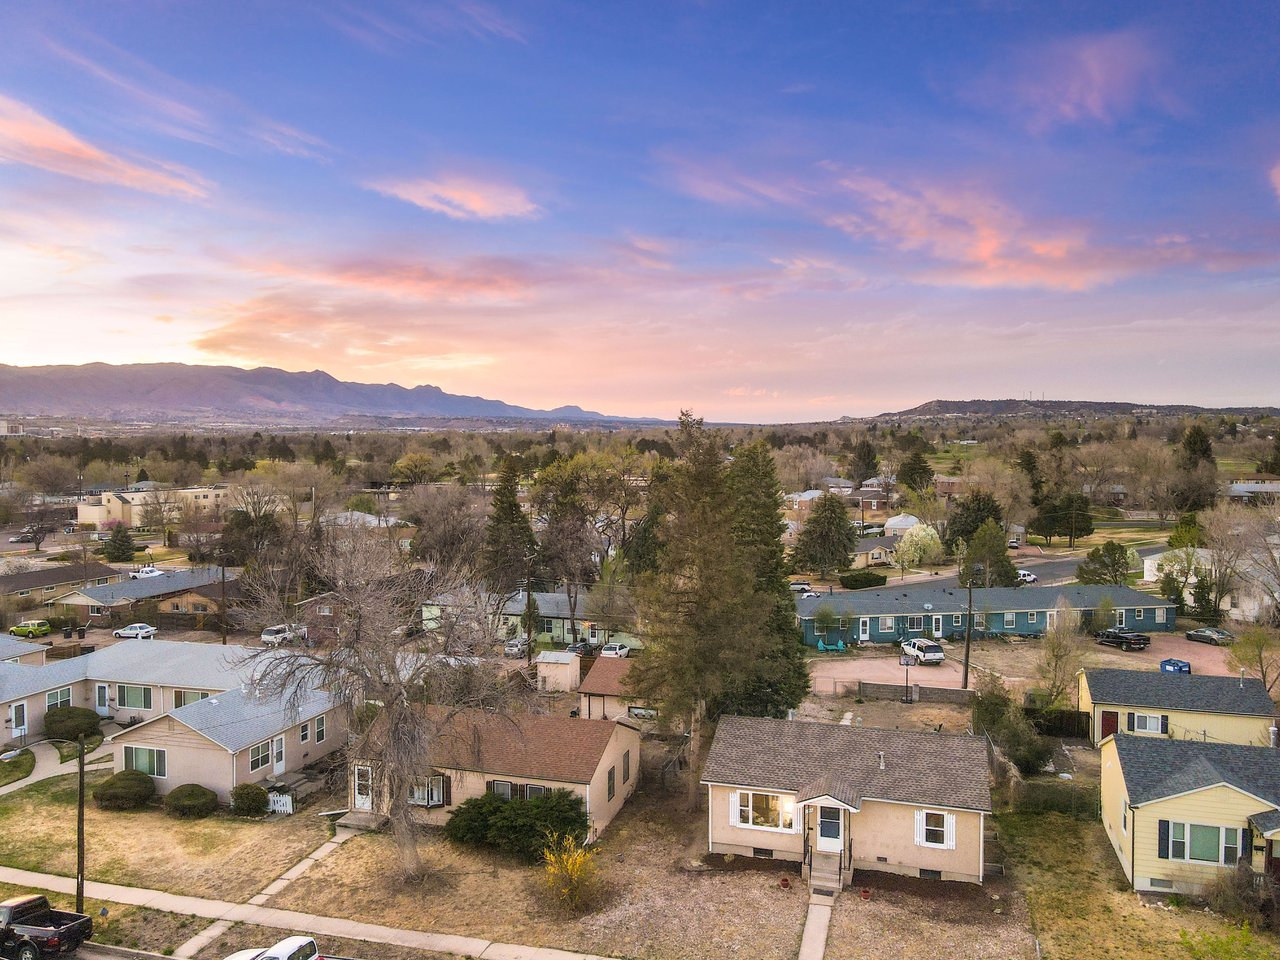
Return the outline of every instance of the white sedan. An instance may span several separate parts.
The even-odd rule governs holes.
[[[612,642],[604,645],[601,650],[600,656],[604,657],[621,658],[625,658],[629,656],[629,647],[622,643]]]
[[[127,639],[151,639],[157,634],[157,628],[144,623],[135,623],[113,631],[112,635],[116,638]]]

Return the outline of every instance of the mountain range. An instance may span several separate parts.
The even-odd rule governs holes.
[[[849,421],[864,419],[924,419],[948,417],[1018,417],[1025,418],[1046,417],[1050,418],[1067,417],[1099,418],[1142,414],[1164,416],[1192,416],[1204,414],[1275,414],[1275,407],[1245,407],[1211,408],[1181,404],[1157,404],[1111,401],[1061,400],[1041,400],[1020,398],[996,400],[932,400],[907,410],[882,414],[874,418],[844,418]]]
[[[136,421],[232,421],[278,423],[317,423],[349,417],[401,417],[460,420],[473,419],[622,422],[626,420],[570,405],[542,411],[481,397],[450,394],[433,384],[408,388],[395,384],[371,384],[342,381],[322,371],[294,372],[268,367],[249,369],[176,363],[125,364],[94,364],[21,367],[0,364],[0,414],[59,416]]]

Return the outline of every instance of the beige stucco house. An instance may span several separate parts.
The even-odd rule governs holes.
[[[238,493],[235,487],[218,484],[211,486],[203,486],[184,488],[157,488],[144,490],[106,491],[99,495],[87,497],[77,504],[77,521],[81,526],[92,525],[101,530],[110,526],[121,525],[132,528],[143,525],[145,517],[162,519],[169,524],[192,511],[211,518],[217,518],[234,507]]]
[[[1131,886],[1138,891],[1197,894],[1244,860],[1256,871],[1280,880],[1280,751],[1269,747],[1135,736],[1120,732],[1105,739],[1101,746],[1101,809],[1104,828]]]
[[[43,644],[28,642],[6,634],[0,634],[0,663],[17,664],[39,666],[45,664],[47,648]]]
[[[648,702],[639,700],[630,695],[626,687],[626,678],[631,668],[632,661],[628,658],[597,657],[578,687],[579,701],[579,716],[588,719],[623,719],[642,724],[656,719],[658,713]]]
[[[628,723],[522,714],[506,717],[474,709],[458,714],[441,729],[432,766],[411,789],[410,798],[416,820],[427,825],[442,826],[459,804],[472,797],[494,792],[507,799],[528,797],[560,788],[582,796],[589,823],[589,839],[594,841],[609,824],[638,785],[640,774],[640,740],[638,731]],[[356,820],[375,822],[383,816],[390,805],[377,758],[356,756],[350,760],[348,805]]]
[[[1137,736],[1203,740],[1261,746],[1271,745],[1276,721],[1276,707],[1259,679],[1116,669],[1080,670],[1078,674],[1080,711],[1090,716],[1090,738],[1094,746],[1119,730]]]
[[[346,744],[346,717],[327,693],[315,692],[294,703],[277,696],[268,696],[239,688],[203,697],[170,712],[129,728],[108,738],[113,750],[116,770],[141,770],[153,778],[160,796],[183,784],[195,783],[214,791],[222,803],[229,803],[232,789],[243,782],[269,784],[317,761]]]
[[[854,870],[876,870],[925,878],[982,883],[984,872],[984,819],[991,811],[987,756],[982,740],[969,736],[859,728],[848,725],[726,716],[718,724],[701,779],[708,791],[709,850],[714,853],[799,862],[814,888],[838,888],[850,884]]]

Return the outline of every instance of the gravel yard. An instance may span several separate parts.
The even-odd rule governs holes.
[[[861,726],[886,729],[935,730],[941,725],[942,732],[966,733],[972,718],[970,708],[962,705],[925,703],[905,704],[892,700],[865,700],[859,703],[855,697],[811,696],[802,703],[798,714],[800,719],[827,722],[840,722],[848,713],[855,724],[861,719]]]
[[[797,884],[783,891],[778,879],[798,873],[782,864],[761,869],[687,871],[690,861],[705,852],[706,813],[687,813],[682,792],[667,794],[640,790],[602,838],[601,871],[611,890],[603,910],[574,921],[548,915],[531,891],[537,868],[482,852],[453,846],[435,831],[423,833],[419,850],[434,874],[421,883],[407,884],[398,877],[395,849],[390,836],[375,833],[350,840],[271,901],[270,906],[336,916],[356,916],[371,922],[647,960],[701,960],[708,957],[734,957],[743,960],[775,960],[796,955],[807,908],[808,891]]]

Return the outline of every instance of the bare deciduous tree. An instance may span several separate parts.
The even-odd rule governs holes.
[[[1255,518],[1251,509],[1236,504],[1222,503],[1198,515],[1206,552],[1201,575],[1211,583],[1214,608],[1218,609],[1237,581],[1252,551]]]
[[[281,563],[259,563],[241,579],[248,595],[251,621],[261,624],[295,621],[299,615],[287,598],[289,586],[298,578],[292,566],[305,560],[333,593],[322,639],[311,645],[265,650],[255,656],[256,687],[296,701],[315,688],[329,690],[351,721],[351,755],[377,760],[389,818],[405,875],[415,879],[424,875],[409,800],[410,787],[430,771],[441,736],[460,712],[472,709],[504,712],[524,696],[526,684],[506,673],[495,653],[498,642],[489,598],[471,573],[457,569],[409,570],[400,565],[377,530],[348,528],[329,532],[324,546],[307,545],[308,556],[281,557]],[[311,636],[318,637],[320,624],[301,614]]]
[[[1084,668],[1088,644],[1080,630],[1079,618],[1076,612],[1062,597],[1056,605],[1053,624],[1046,631],[1036,669],[1038,678],[1045,693],[1046,705],[1055,708],[1067,706],[1070,700],[1069,693],[1076,688],[1078,671]]]

